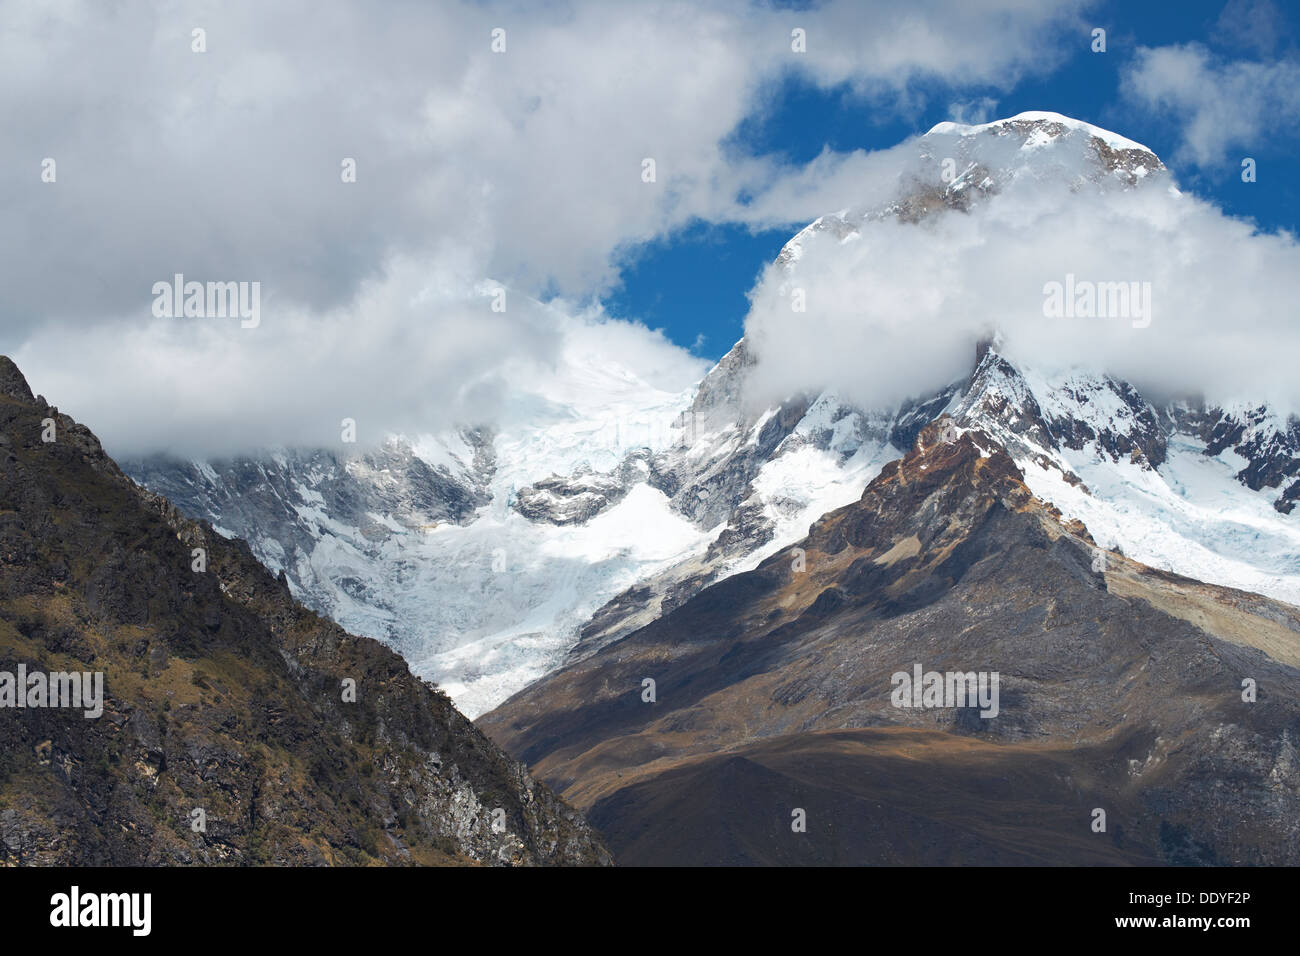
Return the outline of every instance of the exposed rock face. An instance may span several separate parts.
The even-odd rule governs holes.
[[[165,499],[140,489],[105,455],[92,432],[34,398],[11,362],[0,356],[0,663],[2,670],[101,672],[105,699],[97,720],[65,708],[0,709],[0,862],[11,864],[353,864],[372,863],[599,864],[609,859],[600,841],[579,816],[476,730],[438,690],[412,676],[402,659],[374,640],[355,637],[297,604],[239,540],[227,540],[206,524],[187,520]],[[41,440],[53,419],[54,441]]]
[[[469,428],[459,435],[465,442],[464,462],[457,467],[432,467],[400,439],[391,439],[376,449],[350,457],[333,450],[303,449],[199,463],[157,456],[128,464],[133,479],[174,502],[187,516],[212,518],[229,534],[254,539],[257,556],[270,567],[287,571],[301,595],[319,610],[328,611],[336,603],[309,560],[320,537],[322,520],[337,528],[355,528],[357,549],[377,557],[398,530],[420,533],[446,523],[459,524],[472,520],[476,509],[488,503],[487,485],[495,465],[490,433]],[[346,597],[387,610],[388,596],[355,579],[341,587]]]
[[[1290,515],[1300,497],[1300,421],[1293,416],[1283,419],[1265,405],[1246,404],[1228,409],[1206,406],[1204,402],[1185,402],[1163,409],[1170,430],[1178,429],[1195,435],[1206,443],[1205,455],[1218,456],[1226,450],[1236,453],[1242,460],[1242,467],[1236,477],[1251,490],[1278,489],[1280,493],[1273,504],[1279,512]]]
[[[553,475],[518,489],[513,508],[526,519],[558,525],[583,524],[624,499],[632,488],[640,481],[647,481],[654,487],[663,489],[670,479],[656,472],[656,460],[647,449],[636,449],[628,453],[617,470],[611,473],[598,473],[586,466],[569,475]]]
[[[967,430],[953,440],[940,421],[922,430],[912,451],[869,484],[860,501],[826,515],[795,548],[785,548],[753,570],[711,585],[649,625],[566,666],[479,720],[479,725],[592,816],[624,863],[1300,863],[1300,773],[1293,758],[1300,712],[1300,611],[1289,605],[1151,570],[1116,554],[1101,554],[1081,528],[1032,495],[1013,459],[988,433]],[[997,716],[982,717],[977,707],[896,707],[894,673],[927,670],[1000,675]],[[791,831],[794,811],[806,812],[807,832]],[[1106,811],[1106,832],[1093,832],[1094,809]],[[1246,679],[1258,689],[1255,703],[1242,698]],[[644,680],[654,680],[655,700],[646,701]]]
[[[1049,397],[1053,407],[1043,408],[1018,369],[991,347],[983,347],[970,379],[952,413],[957,423],[991,431],[1017,459],[1040,457],[1044,451],[1089,449],[1113,460],[1127,459],[1152,469],[1164,463],[1166,455],[1166,434],[1154,410],[1131,385],[1103,375],[1079,375],[1054,382]]]
[[[957,388],[963,397],[952,405],[952,415],[959,424],[991,431],[1018,460],[1042,460],[1045,452],[1086,450],[1115,461],[1130,461],[1150,471],[1167,462],[1170,441],[1183,436],[1202,442],[1204,457],[1217,458],[1228,452],[1238,457],[1237,481],[1253,491],[1278,490],[1272,506],[1281,513],[1289,513],[1300,493],[1300,422],[1293,416],[1284,419],[1266,405],[1245,403],[1224,410],[1194,399],[1162,406],[1153,405],[1130,384],[1105,375],[1076,372],[1032,388],[1021,371],[989,345],[983,345],[969,382]]]

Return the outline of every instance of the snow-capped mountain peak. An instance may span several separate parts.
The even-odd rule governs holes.
[[[1126,137],[1086,122],[1059,113],[1048,111],[1026,111],[1010,117],[980,124],[971,125],[953,122],[941,122],[932,127],[926,135],[955,134],[966,136],[989,132],[995,135],[1004,135],[1029,129],[1030,133],[1022,147],[1032,149],[1054,139],[1066,130],[1079,131],[1091,138],[1098,138],[1113,150],[1137,150],[1155,156],[1149,148]]]
[[[132,476],[225,533],[245,537],[267,567],[285,574],[297,597],[350,629],[391,643],[423,677],[438,681],[470,716],[486,711],[569,657],[588,654],[803,537],[822,514],[850,503],[935,420],[947,415],[958,431],[977,429],[1006,448],[1036,494],[1085,526],[1098,544],[1171,571],[1300,603],[1300,527],[1289,513],[1300,494],[1300,424],[1249,398],[1215,408],[1193,400],[1156,406],[1133,385],[1096,368],[1045,369],[1014,357],[996,337],[980,346],[968,374],[906,400],[870,408],[825,389],[763,401],[754,385],[757,357],[744,338],[693,386],[657,381],[609,362],[591,329],[558,357],[552,374],[520,373],[505,388],[498,425],[433,435],[396,436],[365,454],[299,449],[218,461],[126,463]],[[1098,190],[1117,202],[1168,177],[1164,165],[1144,146],[1060,114],[1028,113],[980,126],[941,124],[909,144],[910,154],[886,199],[821,217],[789,241],[776,262],[788,272],[807,266],[801,257],[834,253],[836,243],[805,243],[810,235],[827,232],[847,243],[874,218],[912,225],[930,217],[960,216],[1012,189]]]
[[[901,162],[894,191],[882,199],[821,216],[790,239],[776,261],[788,267],[798,260],[809,236],[827,232],[846,242],[857,237],[862,224],[887,217],[914,223],[946,210],[963,212],[1021,181],[1055,183],[1073,190],[1090,189],[1102,192],[1148,187],[1156,181],[1172,189],[1164,163],[1147,147],[1100,127],[1056,113],[1033,111],[979,125],[942,122],[911,142],[912,153]]]

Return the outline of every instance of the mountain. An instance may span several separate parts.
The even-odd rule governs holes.
[[[744,338],[692,389],[679,393],[656,387],[598,349],[570,348],[555,379],[542,386],[516,383],[510,422],[432,435],[394,436],[373,448],[284,449],[219,460],[140,459],[124,462],[128,474],[224,534],[246,539],[260,562],[285,577],[295,597],[351,630],[381,640],[404,655],[418,675],[437,682],[468,715],[478,716],[567,661],[577,660],[666,614],[707,586],[743,572],[803,537],[822,514],[857,500],[868,483],[911,447],[922,428],[946,413],[956,429],[980,429],[1005,448],[1034,494],[1085,525],[1100,544],[1163,570],[1300,604],[1300,531],[1291,513],[1300,492],[1300,423],[1250,396],[1218,406],[1190,394],[1176,401],[1153,397],[1095,367],[1034,367],[1011,354],[990,329],[966,375],[888,407],[864,408],[828,390],[765,401],[755,383],[759,347]],[[892,181],[866,184],[859,203],[815,221],[791,239],[776,260],[793,283],[810,263],[810,236],[824,233],[850,244],[877,219],[921,226],[937,216],[961,216],[1026,183],[1051,183],[1118,197],[1149,190],[1177,191],[1165,166],[1146,146],[1055,113],[1027,113],[981,126],[941,124],[914,141]]]
[[[275,574],[283,572],[295,597],[355,632],[380,639],[404,655],[418,675],[436,681],[472,716],[548,670],[564,655],[571,635],[604,601],[645,574],[707,543],[705,533],[672,510],[664,494],[645,482],[643,445],[673,441],[669,426],[690,399],[643,381],[627,368],[609,365],[578,341],[561,359],[558,383],[516,383],[509,411],[517,426],[469,427],[453,433],[388,437],[377,446],[276,450],[229,459],[192,461],[161,455],[123,463],[135,480],[172,500],[186,514],[210,521],[220,533],[247,539],[255,555]]]
[[[285,580],[270,575],[242,542],[182,516],[170,502],[135,485],[103,451],[94,434],[33,394],[12,361],[0,356],[0,708],[0,862],[8,864],[150,865],[167,864],[596,864],[609,862],[608,852],[583,820],[478,731],[444,695],[412,675],[400,657],[373,639],[354,636],[293,601]],[[44,675],[88,674],[75,708],[48,706],[56,682]],[[95,679],[103,695],[86,707]]]
[[[160,456],[125,462],[126,472],[191,516],[209,521],[222,534],[247,539],[255,555],[275,574],[284,573],[296,598],[358,633],[381,639],[409,660],[416,673],[440,684],[470,716],[487,709],[560,663],[591,615],[630,586],[696,558],[720,574],[799,535],[826,509],[856,497],[869,474],[897,453],[887,444],[887,422],[868,422],[857,415],[832,423],[830,404],[747,414],[723,383],[728,360],[693,393],[666,394],[607,364],[604,356],[585,357],[570,368],[566,394],[521,393],[516,400],[532,411],[518,428],[467,429],[455,435],[390,436],[380,447],[358,451],[286,449],[231,459],[192,461]]]
[[[477,723],[577,806],[603,831],[621,864],[1297,864],[1300,838],[1292,822],[1300,805],[1300,610],[1277,601],[1156,570],[1097,547],[1085,528],[1034,495],[1010,454],[987,431],[956,429],[947,417],[922,429],[909,453],[873,479],[859,500],[819,518],[805,538],[747,571],[710,585],[655,621],[571,663],[521,692]],[[897,674],[998,675],[993,707],[963,699],[930,707],[899,706]]]
[[[739,341],[697,384],[682,390],[631,368],[576,325],[547,377],[513,376],[492,420],[432,434],[389,435],[370,445],[269,449],[226,458],[145,457],[124,461],[123,471],[175,509],[134,487],[108,463],[99,468],[185,540],[209,547],[226,590],[203,600],[243,601],[249,647],[280,647],[323,686],[343,675],[334,645],[381,659],[465,746],[456,758],[471,791],[511,762],[460,717],[451,702],[593,818],[623,862],[1294,862],[1294,700],[1300,573],[1300,423],[1254,396],[1153,395],[1097,366],[1026,360],[991,327],[911,398],[872,405],[817,387],[773,398],[763,372],[779,361],[759,335]],[[978,126],[943,123],[899,150],[896,174],[864,185],[854,204],[817,220],[791,238],[771,269],[791,286],[877,227],[927,230],[1016,197],[1066,190],[1120,203],[1179,193],[1167,168],[1146,146],[1059,114],[1029,113]],[[534,840],[524,809],[514,850],[440,831],[397,814],[402,848],[440,839],[441,859],[602,860],[600,846],[560,804],[524,795],[516,803],[550,814]],[[912,668],[998,674],[1004,682],[999,716],[892,706],[890,680]],[[362,773],[356,803],[335,801],[326,858],[406,858],[381,841],[356,843],[364,820],[387,819],[382,787]],[[374,717],[375,733],[410,735],[411,765],[448,748],[437,730],[411,737],[416,708]],[[298,689],[293,698],[358,748],[338,758],[381,767],[339,712]],[[357,637],[302,642],[328,620],[397,651],[417,678],[436,682],[451,701],[410,677],[400,659]],[[133,583],[139,594],[199,593],[160,570]],[[84,578],[92,596],[126,559],[88,534],[76,553],[112,556],[114,571]],[[255,699],[239,698],[234,728],[265,733]],[[219,673],[222,701],[249,682],[212,664],[197,676]],[[489,799],[454,801],[456,820],[478,820]],[[124,649],[105,636],[93,651],[141,654],[141,638]],[[790,813],[806,810],[809,828],[791,843]],[[1101,837],[1086,825],[1099,807],[1114,823]],[[57,581],[80,564],[57,557],[48,578]],[[146,612],[122,596],[123,628]],[[1241,699],[1243,679],[1258,685],[1257,703]],[[654,704],[641,701],[647,677],[659,688]],[[531,788],[520,768],[499,772]]]

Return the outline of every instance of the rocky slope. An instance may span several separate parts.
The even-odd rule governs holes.
[[[273,578],[242,543],[185,518],[167,500],[138,488],[105,454],[92,433],[32,394],[13,363],[0,356],[0,670],[102,672],[105,698],[102,715],[88,720],[79,709],[0,709],[0,861],[9,864],[592,864],[608,862],[608,853],[582,819],[474,728],[443,694],[413,676],[399,656],[372,639],[356,637],[294,602],[283,578]]]
[[[1271,863],[1300,863],[1300,770],[1295,742],[1300,729],[1300,612],[1286,604],[1160,572],[1096,547],[1086,530],[1034,495],[1008,452],[985,431],[948,431],[948,418],[922,429],[911,452],[872,481],[859,501],[822,517],[803,540],[748,571],[709,586],[661,618],[550,675],[481,719],[478,724],[592,817],[621,861],[630,864],[870,863]],[[992,717],[973,706],[898,707],[893,674],[926,671],[999,674],[1001,699]],[[1105,831],[1093,830],[1098,808],[1106,813]],[[1256,688],[1257,700],[1243,699],[1244,681]],[[802,810],[807,831],[791,829]]]

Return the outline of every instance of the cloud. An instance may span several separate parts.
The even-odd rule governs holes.
[[[827,87],[848,83],[880,103],[913,101],[921,87],[1008,87],[1025,74],[1050,70],[1078,25],[1079,2],[891,0],[871,7],[840,1],[798,11],[741,2],[325,4],[296,0],[267,3],[105,4],[7,3],[0,41],[0,168],[16,172],[0,181],[0,350],[20,356],[51,398],[116,419],[109,429],[121,443],[294,440],[317,433],[324,408],[353,405],[386,428],[419,414],[438,421],[466,387],[513,360],[555,354],[565,340],[541,310],[495,318],[466,304],[489,275],[524,296],[589,302],[616,281],[618,251],[691,222],[802,222],[870,163],[863,154],[825,158],[806,170],[733,153],[727,138],[779,78],[794,70]],[[263,327],[244,331],[198,322],[157,323],[150,314],[152,284],[178,273],[199,281],[259,281],[263,291]],[[806,30],[807,53],[790,49],[794,28]],[[644,158],[656,159],[656,182],[642,182]],[[356,183],[340,181],[346,159],[356,160]],[[490,49],[495,28],[505,29],[505,53]],[[55,161],[56,182],[40,179],[46,158]],[[203,29],[206,52],[193,52],[195,29]],[[134,394],[158,388],[150,406]]]
[[[973,99],[954,102],[949,105],[949,116],[951,120],[961,124],[976,125],[985,123],[993,119],[997,104],[996,98],[986,96]]]
[[[1144,110],[1164,112],[1181,126],[1181,141],[1173,160],[1207,166],[1228,162],[1230,150],[1243,150],[1246,155],[1280,139],[1295,141],[1291,131],[1300,117],[1300,62],[1293,59],[1264,62],[1223,59],[1197,43],[1140,49],[1121,80],[1124,97]]]
[[[707,366],[639,324],[608,321],[600,310],[558,301],[545,305],[506,288],[503,313],[492,310],[503,286],[487,281],[470,290],[428,261],[400,261],[383,278],[365,281],[355,303],[321,313],[292,308],[275,312],[256,328],[242,329],[238,318],[153,319],[104,324],[72,333],[60,325],[37,333],[14,357],[32,385],[82,421],[90,421],[107,446],[125,457],[162,449],[199,456],[281,446],[332,447],[339,443],[343,418],[355,420],[359,445],[377,444],[389,433],[421,434],[464,425],[498,424],[516,414],[526,396],[580,398],[565,393],[583,380],[574,373],[575,351],[584,369],[612,367],[635,388],[680,391],[698,378]]]
[[[1152,174],[1133,190],[1081,188],[1067,161],[1056,167],[1054,153],[1069,153],[1065,138],[1030,160],[1033,167],[1053,174],[1018,176],[999,194],[973,206],[968,214],[947,210],[908,225],[891,216],[866,222],[845,238],[830,230],[807,233],[793,267],[770,266],[753,292],[745,331],[759,358],[755,399],[765,404],[793,393],[828,388],[867,408],[884,408],[940,388],[969,371],[977,341],[1000,331],[1005,352],[1035,367],[1060,370],[1075,365],[1106,370],[1155,395],[1202,393],[1213,401],[1241,397],[1272,401],[1285,411],[1300,411],[1300,382],[1294,374],[1294,356],[1300,353],[1300,329],[1293,320],[1295,302],[1300,301],[1300,249],[1293,235],[1263,234],[1191,195],[1178,193],[1166,174]],[[1049,282],[1150,283],[1149,325],[1138,315],[1086,318],[1049,317],[1044,311]],[[906,146],[918,155],[953,155],[951,144],[928,137]],[[898,154],[895,181],[912,175]],[[794,290],[803,290],[807,311],[796,312]]]

